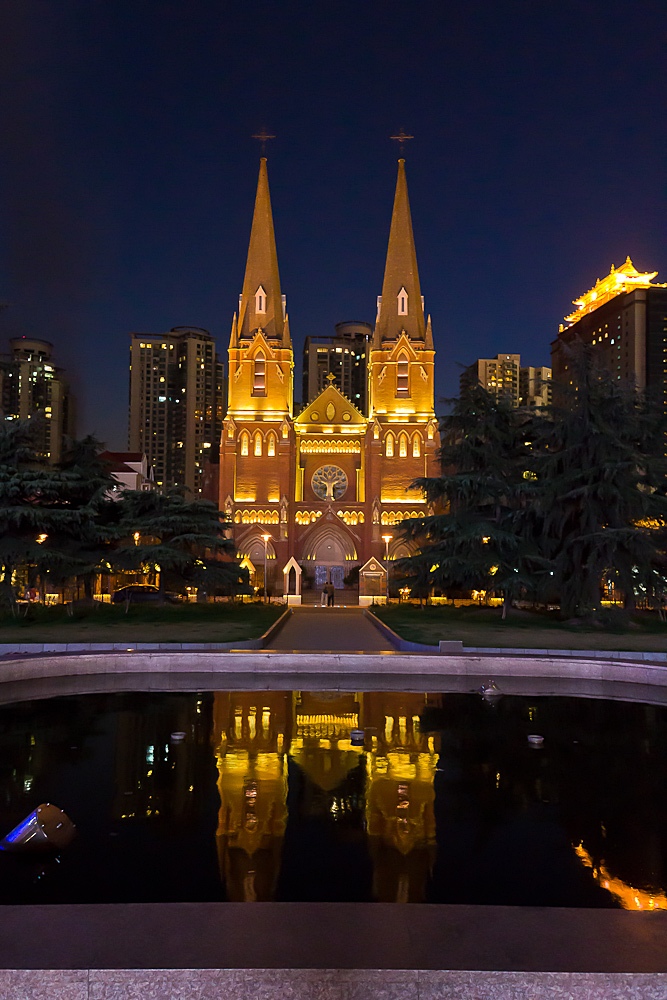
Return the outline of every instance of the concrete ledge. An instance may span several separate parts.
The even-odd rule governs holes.
[[[466,970],[514,972],[605,973],[667,973],[667,913],[632,912],[623,910],[417,904],[347,903],[165,903],[159,904],[15,906],[1,906],[0,967],[7,969],[314,969]]]
[[[264,677],[313,675],[333,678],[356,677],[361,673],[376,677],[402,676],[406,682],[413,676],[460,676],[472,679],[495,677],[575,678],[602,681],[617,681],[635,684],[667,686],[667,665],[632,659],[587,657],[488,655],[454,655],[440,656],[383,652],[370,653],[326,652],[299,653],[272,651],[225,651],[183,648],[156,650],[124,647],[113,651],[76,651],[77,655],[65,655],[51,652],[20,654],[0,659],[0,683],[40,677],[46,678],[94,675],[102,673],[132,674],[193,673],[215,677],[230,674],[252,678],[256,681]]]

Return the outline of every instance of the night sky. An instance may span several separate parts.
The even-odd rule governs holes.
[[[0,11],[0,300],[11,304],[0,313],[0,349],[11,335],[28,334],[53,341],[56,361],[68,370],[79,400],[79,434],[93,432],[111,447],[126,448],[129,331],[158,332],[186,323],[210,329],[224,352],[243,277],[260,149],[249,136],[263,127],[277,135],[267,151],[281,275],[299,364],[304,336],[329,334],[340,319],[373,320],[381,287],[398,152],[388,137],[402,127],[415,136],[405,152],[423,294],[433,318],[438,395],[455,394],[461,365],[503,351],[520,352],[526,364],[550,364],[549,345],[573,299],[627,257],[667,281],[665,2],[545,2],[410,0],[235,0],[3,0]]]

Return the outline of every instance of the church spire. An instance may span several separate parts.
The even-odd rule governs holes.
[[[421,294],[405,171],[405,161],[402,157],[398,162],[398,173],[381,297],[374,336],[374,346],[379,347],[383,340],[397,338],[403,329],[411,339],[424,341],[425,332],[424,313]]]
[[[281,294],[276,245],[269,189],[266,157],[261,157],[255,204],[238,320],[238,338],[248,337],[260,327],[268,338],[278,338],[282,346],[289,347],[289,332],[285,325],[283,300]]]

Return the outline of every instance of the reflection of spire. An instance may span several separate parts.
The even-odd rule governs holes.
[[[287,818],[287,772],[284,748],[289,719],[290,694],[283,692],[236,692],[215,694],[213,730],[219,776],[218,785],[220,804],[217,838],[220,871],[226,883],[228,899],[235,901],[272,900],[279,869],[281,845]]]
[[[386,902],[417,901],[423,900],[435,850],[434,783],[437,755],[433,737],[420,732],[419,717],[430,697],[416,694],[372,693],[366,695],[364,724],[378,734],[374,739],[374,753],[369,755],[366,817],[375,869],[374,882],[376,898]]]
[[[651,892],[633,887],[619,878],[611,875],[602,862],[596,867],[591,856],[581,843],[573,849],[584,866],[592,869],[595,880],[603,888],[609,891],[612,896],[619,902],[622,908],[632,910],[667,910],[667,894],[663,891]]]

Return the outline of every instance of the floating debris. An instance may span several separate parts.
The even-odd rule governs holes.
[[[32,812],[0,842],[0,850],[9,851],[60,849],[70,844],[76,833],[76,827],[65,813],[55,805],[45,802]]]

